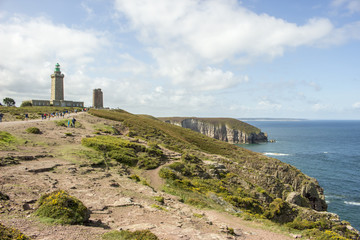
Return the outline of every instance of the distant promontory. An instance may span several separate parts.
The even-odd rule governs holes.
[[[268,142],[267,134],[260,131],[260,129],[249,124],[236,119],[230,118],[207,118],[185,117],[161,117],[160,120],[192,130],[203,134],[210,137],[223,141],[235,144],[251,143]]]

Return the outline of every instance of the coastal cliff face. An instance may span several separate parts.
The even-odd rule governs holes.
[[[267,134],[260,131],[260,129],[254,128],[246,132],[244,129],[233,127],[229,121],[241,121],[234,119],[220,119],[217,121],[215,119],[186,118],[182,119],[178,118],[169,119],[159,118],[164,121],[181,127],[188,128],[192,130],[203,134],[209,137],[234,144],[267,142]]]

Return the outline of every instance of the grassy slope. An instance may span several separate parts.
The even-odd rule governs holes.
[[[180,151],[181,152],[186,149],[191,150],[200,150],[212,154],[216,154],[242,161],[248,158],[252,158],[254,161],[258,160],[265,161],[269,159],[260,154],[255,153],[237,146],[208,137],[196,132],[161,121],[153,117],[145,115],[135,115],[122,110],[111,111],[97,110],[91,109],[90,113],[97,116],[119,121],[123,122],[131,131],[130,135],[154,141],[160,144],[165,145],[171,149]]]
[[[209,123],[216,126],[226,126],[232,129],[235,129],[240,130],[248,134],[254,133],[258,134],[262,131],[260,129],[253,126],[249,124],[236,119],[230,118],[210,118],[182,117],[161,117],[160,120],[165,121],[169,120],[170,121],[180,122],[186,119],[195,119],[204,122]]]
[[[336,224],[328,219],[323,218],[321,214],[317,216],[315,211],[311,211],[291,205],[284,201],[289,191],[298,191],[309,184],[318,184],[295,168],[276,159],[270,158],[244,149],[240,147],[207,137],[194,131],[166,123],[151,116],[145,115],[135,115],[122,110],[109,111],[105,110],[91,110],[90,113],[96,116],[122,122],[129,130],[129,136],[160,144],[170,149],[183,153],[190,152],[196,156],[183,154],[181,162],[175,162],[161,169],[160,176],[166,179],[167,184],[163,189],[168,192],[177,195],[186,203],[200,207],[212,207],[224,200],[235,208],[248,213],[252,216],[269,219],[275,222],[281,223],[293,229],[310,229],[305,232],[307,236],[313,235],[320,239],[335,236],[330,239],[347,239],[341,236],[354,237],[354,233],[347,231],[345,225]],[[217,178],[206,176],[210,169],[202,160],[196,157],[204,158],[203,152],[225,157],[224,159],[216,160],[224,164],[229,171],[227,174],[221,174]]]

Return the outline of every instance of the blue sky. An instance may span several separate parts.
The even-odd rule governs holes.
[[[50,76],[54,70],[54,66],[58,61],[65,76],[65,99],[84,101],[87,106],[92,105],[92,88],[102,88],[104,95],[104,103],[107,107],[124,109],[130,112],[162,116],[235,117],[284,117],[318,119],[360,119],[360,0],[280,0],[276,1],[262,0],[237,1],[233,0],[184,0],[180,1],[160,0],[117,0],[111,1],[89,0],[80,1],[20,0],[0,0],[0,98],[11,97],[19,104],[26,99],[50,99]]]

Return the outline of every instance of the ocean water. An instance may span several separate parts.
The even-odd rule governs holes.
[[[296,167],[309,176],[317,179],[319,183],[324,189],[326,200],[328,204],[328,211],[338,214],[342,220],[349,221],[356,229],[360,230],[360,121],[326,120],[308,120],[304,121],[245,121],[259,128],[264,132],[268,132],[268,139],[275,139],[276,143],[245,144],[241,146],[256,152],[262,153],[268,156],[273,157],[290,164]]]

